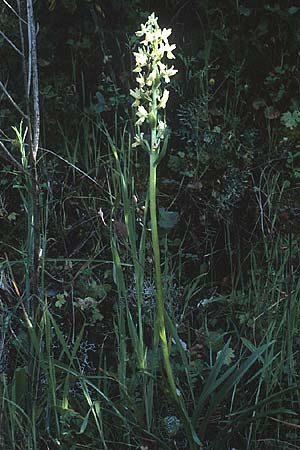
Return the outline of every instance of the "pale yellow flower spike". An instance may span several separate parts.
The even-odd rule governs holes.
[[[133,71],[138,74],[136,80],[138,87],[129,92],[134,99],[133,106],[137,108],[136,113],[137,119],[136,126],[141,126],[146,122],[152,129],[156,127],[158,132],[157,141],[154,147],[158,148],[160,142],[164,139],[167,126],[164,117],[161,117],[159,111],[166,108],[167,103],[169,96],[169,92],[163,85],[170,82],[170,78],[178,72],[173,66],[169,68],[163,61],[165,58],[170,60],[175,58],[173,52],[176,47],[175,43],[170,45],[168,39],[171,34],[172,30],[165,28],[161,29],[158,24],[158,20],[152,12],[145,24],[141,24],[141,29],[136,32],[136,36],[141,38],[140,46],[134,54],[136,65]],[[142,139],[139,137],[142,133],[136,135],[133,145],[135,147],[141,145]]]

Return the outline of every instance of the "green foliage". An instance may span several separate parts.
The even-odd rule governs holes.
[[[179,216],[178,212],[174,211],[168,211],[164,209],[166,208],[159,208],[159,219],[158,221],[159,227],[169,231],[176,226],[179,221]]]
[[[42,116],[41,145],[37,175],[40,181],[39,203],[41,207],[41,284],[36,298],[29,299],[32,206],[30,178],[0,155],[0,248],[0,447],[4,449],[50,449],[188,448],[182,418],[168,398],[168,390],[156,326],[156,294],[148,213],[147,154],[140,148],[132,149],[130,138],[134,128],[129,91],[135,85],[130,48],[137,43],[132,34],[154,9],[165,27],[171,22],[177,47],[176,69],[166,113],[170,134],[168,154],[159,163],[157,183],[158,231],[169,350],[174,377],[196,431],[209,449],[246,448],[256,450],[272,439],[274,446],[290,448],[299,444],[299,418],[295,413],[299,408],[299,251],[299,104],[298,93],[300,8],[295,4],[266,2],[168,1],[163,2],[50,0],[34,3],[39,29],[38,62]],[[23,168],[29,168],[26,126],[1,90],[0,139]],[[1,62],[0,79],[22,110],[26,109],[21,59],[1,33],[0,40]],[[0,30],[19,48],[21,44],[18,22],[5,3],[0,6]],[[30,314],[25,308],[29,300],[36,306]]]
[[[284,125],[286,127],[290,129],[291,130],[295,129],[300,123],[300,113],[299,111],[295,111],[291,112],[292,111],[288,111],[284,113],[283,113],[281,117],[281,121]]]

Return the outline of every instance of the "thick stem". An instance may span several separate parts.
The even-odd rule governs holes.
[[[196,446],[190,421],[177,389],[173,374],[170,358],[169,350],[166,333],[165,320],[164,294],[163,289],[161,269],[160,252],[157,222],[156,199],[156,171],[157,167],[156,162],[157,154],[152,151],[150,155],[150,179],[149,183],[150,199],[150,212],[151,224],[152,244],[155,269],[157,300],[157,311],[156,320],[157,330],[161,344],[164,366],[171,395],[172,396],[177,410],[184,424],[187,434],[190,450],[196,449]]]
[[[152,242],[155,269],[157,300],[157,325],[158,333],[161,344],[165,369],[170,390],[174,400],[178,403],[177,391],[171,365],[165,326],[165,317],[164,296],[161,269],[160,251],[159,242],[157,220],[156,191],[156,178],[157,166],[156,162],[159,150],[157,147],[157,95],[156,88],[153,86],[152,97],[152,110],[154,122],[151,127],[151,142],[150,165],[149,193]]]
[[[149,188],[150,194],[150,210],[151,224],[152,242],[155,270],[156,281],[157,299],[157,324],[158,332],[161,343],[165,369],[171,393],[177,404],[178,399],[176,386],[171,366],[168,344],[166,334],[164,312],[165,314],[164,303],[164,297],[162,279],[160,261],[160,254],[158,233],[156,205],[156,165],[155,163],[157,155],[153,152],[150,156],[150,184]]]
[[[157,143],[157,94],[154,86],[152,94],[152,109],[154,124],[150,124],[151,128],[150,172],[149,191],[151,228],[152,240],[152,246],[154,259],[156,283],[157,303],[156,323],[158,335],[161,343],[164,365],[170,392],[178,412],[186,429],[190,450],[195,450],[196,448],[193,429],[188,415],[176,386],[171,364],[165,324],[165,317],[164,294],[161,270],[161,265],[159,241],[157,221],[156,188],[157,164],[157,159],[159,155],[159,149]]]

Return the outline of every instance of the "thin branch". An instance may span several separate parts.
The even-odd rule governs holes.
[[[95,180],[85,172],[77,166],[73,164],[72,163],[53,151],[49,149],[43,147],[39,147],[39,149],[47,153],[49,153],[61,160],[74,169],[80,173],[85,177],[91,181],[93,183],[102,189],[103,189],[103,186],[101,185]]]
[[[27,112],[29,118],[30,114],[29,101],[28,96],[26,96],[27,72],[27,68],[25,54],[25,43],[23,30],[22,23],[22,22],[19,18],[19,26],[20,38],[22,54],[22,55],[23,77],[26,100]],[[20,0],[17,0],[17,4],[18,8],[19,16],[21,19],[21,7]],[[31,134],[31,129],[30,132]]]
[[[0,34],[9,44],[19,55],[24,56],[23,54],[16,46],[5,34],[5,33],[0,30]]]
[[[0,140],[0,145],[2,148],[7,158],[8,159],[21,171],[27,175],[29,175],[29,174],[24,168],[14,157],[2,142]]]
[[[28,117],[21,109],[13,99],[9,93],[6,88],[0,80],[0,87],[4,93],[10,101],[12,104],[22,116],[24,118],[27,120],[29,119]]]
[[[30,96],[31,87],[32,75],[32,30],[29,12],[28,1],[27,4],[27,15],[28,25],[27,29],[28,41],[28,53],[27,74],[27,82],[26,93],[28,99]]]
[[[16,16],[20,20],[27,26],[27,23],[17,12],[6,0],[2,0],[6,5]]]

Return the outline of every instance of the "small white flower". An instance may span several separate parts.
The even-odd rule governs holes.
[[[152,85],[155,80],[157,75],[157,72],[156,67],[149,75],[146,82],[147,86],[152,86]]]
[[[158,59],[162,59],[164,55],[165,51],[165,46],[163,44],[159,44],[161,45],[157,48],[156,53],[156,55]]]
[[[130,89],[130,95],[135,99],[132,105],[132,106],[136,106],[136,107],[140,105],[140,102],[142,98],[142,93],[140,89],[136,88],[135,90]]]
[[[166,104],[168,100],[169,96],[169,91],[166,89],[165,89],[158,105],[158,109],[159,108],[165,109],[166,108]]]
[[[165,132],[167,128],[167,126],[165,122],[161,120],[158,121],[158,126],[157,128],[160,136],[164,136]]]
[[[150,25],[155,26],[153,27],[158,27],[158,19],[159,18],[155,17],[155,13],[153,12],[148,18],[148,22],[146,22]]]
[[[140,86],[142,89],[145,85],[145,81],[144,76],[140,74],[136,79],[137,82]]]
[[[173,68],[175,67],[173,66],[170,68],[165,70],[163,74],[162,74],[164,79],[166,83],[169,83],[170,81],[170,77],[174,75],[179,71]]]
[[[148,117],[148,113],[144,106],[139,106],[137,111],[136,113],[139,118],[137,122],[136,123],[137,126],[142,124],[147,118]]]
[[[168,37],[171,35],[172,31],[173,30],[169,29],[163,28],[162,32],[161,33],[161,37],[164,42],[165,40],[165,43],[168,43]]]
[[[140,67],[142,67],[146,66],[148,61],[148,57],[146,53],[140,48],[139,47],[138,52],[134,52],[134,54],[136,61],[136,65]]]
[[[141,97],[141,91],[137,88],[133,89],[135,90],[131,89],[130,90],[130,95],[136,99],[140,99]]]
[[[159,60],[157,64],[160,69],[161,74],[165,72],[167,69],[166,65],[160,61]]]
[[[140,30],[135,33],[137,37],[141,37],[146,33],[147,29],[147,23],[145,24],[141,24],[141,30]]]
[[[135,142],[132,144],[132,148],[135,148],[142,145],[144,138],[143,139],[144,133],[139,133],[141,134],[137,134],[134,138]]]
[[[153,34],[153,39],[158,42],[161,41],[162,37],[162,32],[160,28],[159,28],[155,30]]]
[[[133,70],[133,72],[138,73],[142,72],[142,67],[140,66],[136,66]]]
[[[168,59],[175,59],[175,57],[173,53],[172,52],[175,48],[176,50],[176,44],[173,44],[165,47],[167,53],[166,55]]]
[[[147,45],[152,43],[155,39],[153,32],[149,31],[148,30],[145,34],[145,39],[142,41],[140,42],[144,45],[147,46]]]

